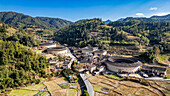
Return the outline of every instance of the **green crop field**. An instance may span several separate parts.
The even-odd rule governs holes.
[[[12,91],[9,95],[10,96],[31,96],[35,95],[38,91],[34,91],[21,89],[16,89]]]

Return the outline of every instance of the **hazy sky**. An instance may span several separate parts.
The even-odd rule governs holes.
[[[153,15],[163,15],[170,14],[170,0],[0,0],[0,12],[7,11],[12,11],[21,13],[35,17],[37,16],[50,17],[55,17],[69,20],[74,21],[76,21],[80,19],[95,18],[101,18],[104,20],[110,19],[111,20],[116,20],[125,17],[131,17],[129,16],[138,17],[149,17]]]

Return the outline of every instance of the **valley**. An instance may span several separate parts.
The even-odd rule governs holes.
[[[0,12],[0,80],[0,95],[19,96],[60,96],[125,96],[129,95],[134,96],[166,96],[170,95],[170,67],[170,23],[167,19],[170,15],[164,16],[160,19],[160,17],[150,17],[155,19],[129,19],[127,18],[123,20],[105,22],[98,18],[80,20],[73,22],[58,18],[38,17],[33,17],[19,13],[13,12]]]

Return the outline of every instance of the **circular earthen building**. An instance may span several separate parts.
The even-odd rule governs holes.
[[[48,48],[47,51],[48,54],[60,55],[64,55],[67,54],[67,48],[65,47],[50,47],[52,48]]]
[[[56,43],[39,43],[39,47],[42,48],[47,48],[56,47]]]
[[[141,62],[133,58],[129,58],[123,57],[111,56],[113,57],[109,57],[105,62],[105,63],[107,67],[107,69],[111,70],[109,71],[118,72],[126,72],[131,73],[135,72],[139,69],[141,64],[143,64]]]

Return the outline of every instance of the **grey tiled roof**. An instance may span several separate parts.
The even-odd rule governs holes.
[[[93,61],[93,56],[89,56],[86,55],[82,56],[79,58],[80,63],[92,63]]]
[[[142,68],[143,69],[150,70],[159,71],[163,72],[167,70],[166,68],[156,67],[152,67],[143,65]]]

